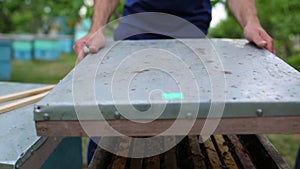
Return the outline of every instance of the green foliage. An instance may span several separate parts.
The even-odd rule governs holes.
[[[282,0],[261,0],[257,2],[257,8],[259,17],[262,25],[276,41],[276,47],[278,55],[284,58],[291,56],[295,52],[293,48],[293,43],[290,38],[291,35],[299,35],[300,33],[299,24],[300,26],[300,12],[299,14],[300,6],[300,0],[288,0],[290,1]]]
[[[287,64],[288,63],[292,66],[298,70],[300,70],[300,52],[298,52],[293,55],[287,58],[286,59]]]
[[[55,17],[61,16],[65,17],[68,25],[72,27],[76,22],[79,16],[78,11],[83,3],[81,0],[70,1],[68,0],[47,1],[37,0],[0,0],[0,17],[2,21],[0,25],[0,32],[5,33],[36,33],[38,29],[46,25],[51,25]],[[46,8],[50,9],[49,13],[46,12],[45,9]]]
[[[123,12],[123,8],[126,1],[127,0],[119,0],[119,3],[117,7],[116,8],[116,9],[113,14],[110,18],[109,21],[111,22],[118,19],[122,16]]]
[[[39,29],[43,29],[44,32],[47,33],[57,17],[59,16],[64,18],[66,22],[69,27],[74,28],[75,23],[80,20],[79,9],[84,5],[83,0],[77,0],[73,1],[67,0],[50,0],[46,1],[38,0],[22,0],[20,1],[16,0],[0,0],[0,17],[2,21],[0,25],[0,33],[36,33]],[[121,16],[123,12],[123,6],[126,0],[121,0],[116,10],[110,20],[115,20]],[[92,18],[93,7],[87,7],[87,13],[86,17]],[[44,9],[47,8],[51,10],[48,12]]]
[[[211,4],[213,8],[217,3],[221,3],[225,4],[225,0],[211,0]]]
[[[295,161],[299,146],[300,140],[300,136],[299,134],[291,135],[271,134],[272,135],[267,135],[267,136],[275,147],[279,152],[279,153],[283,158],[289,165],[292,169],[295,167]]]
[[[241,28],[234,18],[233,17],[228,17],[226,20],[222,20],[217,26],[218,27],[212,28],[209,31],[208,37],[220,38],[239,38],[243,37],[243,32]]]
[[[208,35],[208,37],[219,38],[242,38],[243,36],[243,32],[241,28],[234,18],[229,12],[228,8],[226,8],[226,12],[228,17],[224,20],[221,21],[216,27],[212,28],[210,28]],[[212,5],[216,5],[216,3],[222,3],[225,5],[226,5],[223,1],[219,2],[217,0],[214,4],[212,0]]]
[[[299,69],[300,61],[300,55],[295,53],[297,52],[293,47],[295,42],[292,41],[290,37],[300,35],[300,31],[299,27],[300,23],[300,0],[288,0],[290,1],[282,0],[260,0],[256,2],[258,14],[261,24],[266,30],[273,38],[277,55],[283,58],[289,58],[288,61],[289,63]],[[214,28],[211,29],[209,33],[209,37],[228,38],[242,38],[243,36],[242,29],[238,25],[232,15],[231,16],[228,12],[229,16]]]
[[[55,18],[62,15],[65,19],[69,27],[73,28],[76,23],[80,18],[78,12],[80,8],[83,4],[83,0],[68,1],[70,0],[59,0],[55,1],[51,0],[46,1],[38,0],[0,0],[0,16],[1,20],[0,28],[0,32],[5,33],[36,33],[38,29],[42,28],[45,32],[49,31],[50,27],[53,23]],[[299,35],[300,31],[299,27],[300,23],[300,0],[260,0],[256,2],[258,14],[262,25],[275,40],[275,47],[278,55],[283,58],[287,58],[293,56],[293,59],[289,59],[289,63],[293,65],[300,65],[299,59],[297,59],[300,55],[295,55],[295,50],[293,47],[293,42],[290,37],[293,35]],[[216,27],[211,29],[209,33],[209,37],[228,38],[242,38],[243,36],[242,30],[233,17],[230,14],[227,19],[223,21]],[[111,18],[110,21],[117,19],[123,14],[123,6],[126,0],[121,0],[114,14]],[[212,7],[218,3],[225,3],[225,0],[211,0]],[[92,17],[92,7],[88,7],[88,12],[87,17]],[[46,7],[52,10],[48,13],[44,11]]]

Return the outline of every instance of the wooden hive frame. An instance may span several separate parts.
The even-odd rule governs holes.
[[[162,154],[145,158],[129,158],[117,155],[114,155],[98,147],[93,158],[89,168],[126,169],[172,169],[176,168],[193,169],[251,169],[267,168],[282,169],[287,169],[289,168],[287,164],[280,156],[276,150],[264,135],[213,135],[203,143],[198,143],[198,136],[186,136],[177,146]],[[131,151],[127,149],[131,143],[131,140],[125,139],[120,142],[124,147],[121,153]],[[151,151],[151,148],[144,146],[145,151]],[[165,137],[165,139],[170,139],[173,137]]]

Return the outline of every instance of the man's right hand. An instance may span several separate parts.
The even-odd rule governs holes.
[[[106,40],[104,35],[102,31],[103,30],[98,30],[97,32],[93,33],[89,33],[85,36],[77,40],[74,45],[73,48],[77,56],[78,61],[80,62],[86,55],[86,53],[84,52],[84,48],[85,46],[90,49],[89,50],[90,53],[95,53],[99,51],[103,46],[104,48],[105,42]]]

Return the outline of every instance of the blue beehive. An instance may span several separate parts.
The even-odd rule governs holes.
[[[79,137],[67,137],[69,138],[64,138],[52,153],[45,162],[40,168],[41,169],[66,168],[79,169],[83,168],[82,167],[82,159],[81,155],[82,153],[81,142],[81,138]]]
[[[11,54],[11,43],[12,41],[10,37],[4,35],[0,35],[0,80],[9,80],[11,75],[11,58],[10,60]]]
[[[59,39],[59,43],[60,51],[65,53],[69,53],[73,52],[73,37],[69,36],[60,36]]]
[[[40,36],[35,39],[33,44],[34,48],[34,58],[38,60],[55,60],[59,59],[60,53],[59,41],[58,38],[52,38],[44,36],[42,37]]]
[[[26,61],[32,60],[33,50],[33,42],[34,36],[32,35],[16,35],[15,34],[13,43],[12,45],[14,57],[14,59],[21,60],[28,60]]]
[[[75,25],[75,29],[74,40],[76,41],[81,38],[88,34],[90,28],[92,23],[91,19],[87,18],[83,19],[80,23],[77,23],[76,27]]]

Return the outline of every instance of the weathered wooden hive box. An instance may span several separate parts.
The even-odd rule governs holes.
[[[208,140],[203,143],[198,143],[198,136],[189,136],[184,138],[177,146],[162,154],[145,158],[129,158],[113,154],[101,149],[97,154],[99,158],[97,162],[93,161],[93,167],[97,168],[114,169],[143,169],[141,168],[150,169],[174,169],[178,168],[185,169],[209,169],[213,168],[218,169],[263,169],[267,168],[274,169],[279,169],[290,168],[281,157],[273,146],[265,136],[261,135],[213,135]],[[119,139],[121,144],[129,145],[131,141]],[[146,151],[151,151],[150,145],[143,147]],[[170,136],[164,139],[172,139]]]

